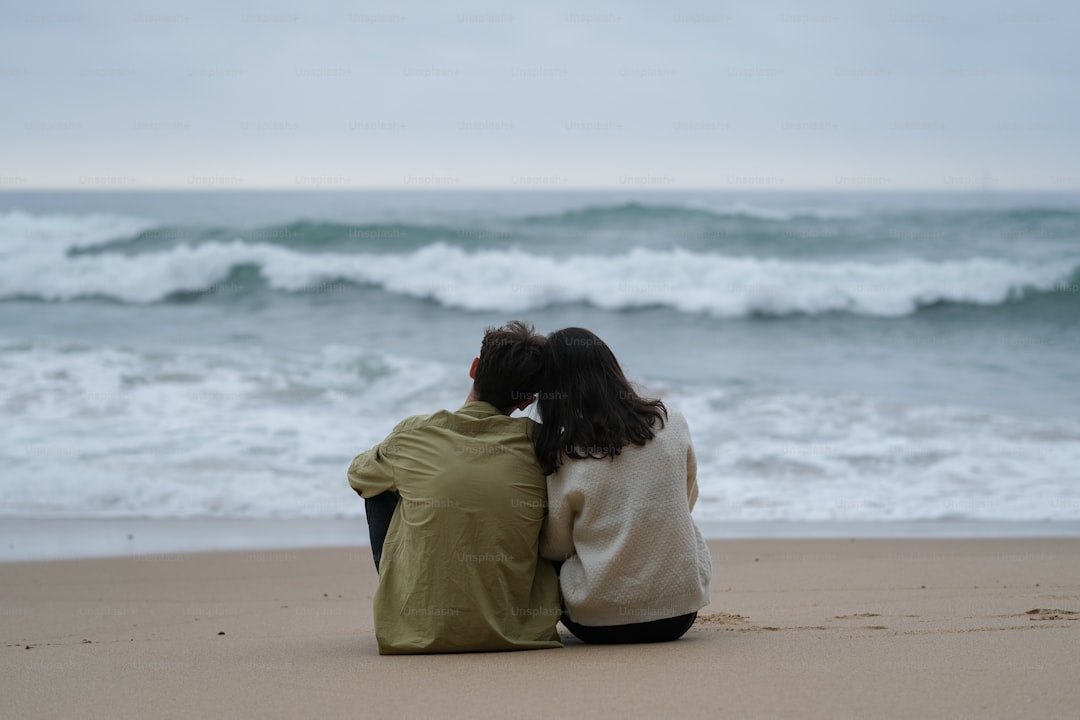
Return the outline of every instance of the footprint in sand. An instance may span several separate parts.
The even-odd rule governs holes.
[[[1047,609],[1035,608],[1024,613],[1033,621],[1056,620],[1073,620],[1080,619],[1080,612],[1058,609]]]
[[[858,613],[858,614],[838,616],[834,616],[834,619],[849,619],[860,618],[879,617],[880,615],[876,613]]]
[[[719,613],[711,613],[713,614],[698,615],[695,621],[695,625],[704,625],[708,626],[723,625],[735,625],[747,622],[748,618],[737,614]]]

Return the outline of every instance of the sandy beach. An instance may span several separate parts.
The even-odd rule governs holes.
[[[379,657],[369,606],[377,581],[367,548],[202,553],[0,564],[0,628],[2,634],[0,718],[523,717],[678,717],[797,718],[1068,717],[1080,706],[1076,671],[1080,626],[1080,539],[939,540],[726,540],[710,542],[715,567],[711,603],[684,640],[660,646],[587,647],[568,637],[563,649],[503,654]]]

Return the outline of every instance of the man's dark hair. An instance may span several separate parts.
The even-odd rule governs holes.
[[[491,404],[505,412],[534,396],[540,387],[545,337],[536,334],[532,325],[514,320],[498,328],[487,328],[483,339],[474,381],[474,394],[478,399]]]

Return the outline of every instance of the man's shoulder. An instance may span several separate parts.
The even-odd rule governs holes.
[[[391,434],[396,434],[423,427],[428,424],[434,414],[429,414],[425,415],[416,415],[408,417],[400,421],[393,429]]]
[[[462,430],[471,427],[478,427],[477,423],[490,425],[493,429],[508,429],[512,432],[517,431],[531,436],[532,430],[538,423],[531,418],[523,416],[515,417],[500,415],[493,415],[479,418],[457,411],[443,409],[430,414],[410,416],[399,422],[391,434],[395,434],[434,427]]]

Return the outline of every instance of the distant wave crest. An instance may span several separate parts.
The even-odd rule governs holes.
[[[814,208],[786,209],[769,208],[743,203],[735,203],[722,207],[706,204],[661,204],[628,202],[608,205],[591,205],[554,214],[528,217],[527,221],[535,223],[596,224],[627,222],[713,219],[727,219],[731,218],[780,222],[793,220],[812,219],[824,220],[853,217],[852,211]]]
[[[945,261],[910,259],[887,262],[821,262],[742,257],[675,249],[634,248],[615,255],[586,254],[543,256],[516,249],[471,250],[436,242],[405,253],[308,253],[272,244],[231,241],[176,245],[135,255],[115,253],[68,255],[61,246],[44,246],[8,257],[0,270],[0,299],[27,298],[55,301],[94,297],[132,303],[152,303],[223,290],[245,292],[260,284],[282,292],[318,291],[343,283],[376,286],[392,293],[429,300],[457,309],[521,311],[565,304],[587,304],[610,311],[663,306],[682,312],[727,317],[845,312],[882,317],[905,316],[925,306],[942,303],[1001,304],[1033,292],[1048,292],[1070,282],[1076,269],[986,258]]]

